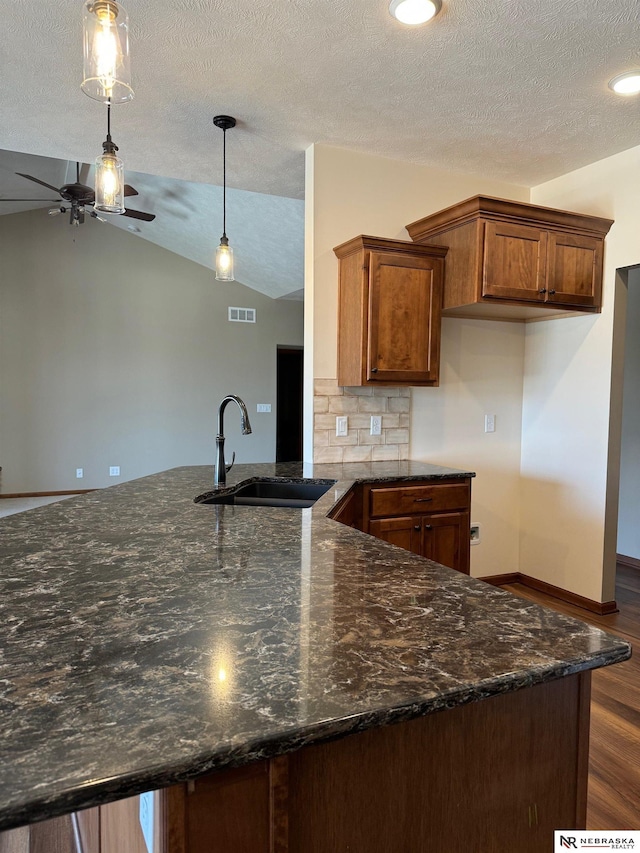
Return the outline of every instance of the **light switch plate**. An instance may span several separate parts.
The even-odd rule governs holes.
[[[495,432],[495,418],[496,418],[495,414],[485,414],[485,433],[491,433]]]
[[[343,436],[343,437],[348,435],[348,416],[337,416],[336,419],[336,436]]]
[[[267,403],[258,403],[257,406],[257,412],[259,413],[263,412],[264,413],[270,413],[271,411],[271,404]]]

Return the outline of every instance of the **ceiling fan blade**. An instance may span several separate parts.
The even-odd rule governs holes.
[[[53,203],[59,203],[63,200],[59,199],[14,199],[0,198],[0,202],[44,202],[52,204]]]
[[[131,185],[125,184],[124,189],[124,196],[127,197],[131,196],[135,196],[139,194],[137,190],[134,189]]]
[[[127,208],[123,215],[132,218],[140,220],[149,222],[153,221],[157,217],[153,214],[151,214],[134,210]]]
[[[44,186],[57,193],[59,192],[59,188],[53,186],[32,176],[22,173],[15,173],[18,175],[32,181]]]

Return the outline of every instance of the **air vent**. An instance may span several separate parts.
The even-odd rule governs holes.
[[[228,307],[228,321],[233,322],[256,323],[256,309],[252,308]]]

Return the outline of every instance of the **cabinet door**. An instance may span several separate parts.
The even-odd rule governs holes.
[[[485,230],[482,296],[521,301],[544,301],[546,270],[547,232],[534,227],[498,222],[486,222]]]
[[[547,271],[547,300],[565,305],[588,306],[600,306],[602,278],[603,240],[598,238],[553,232],[549,232]]]
[[[392,544],[421,555],[423,551],[422,538],[422,519],[418,517],[399,517],[383,518],[370,521],[369,528],[369,533]]]
[[[413,257],[399,254],[371,252],[369,268],[369,309],[366,377],[368,381],[437,384],[439,371],[440,327],[442,292],[442,259]]]
[[[453,512],[428,516],[423,519],[424,533],[424,556],[436,562],[469,575],[470,523],[469,514],[465,512]]]

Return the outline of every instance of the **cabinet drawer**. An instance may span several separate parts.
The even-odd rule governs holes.
[[[460,509],[468,508],[470,500],[470,488],[468,483],[463,482],[452,484],[434,484],[372,489],[370,493],[370,517],[418,513],[423,514],[434,511]]]

